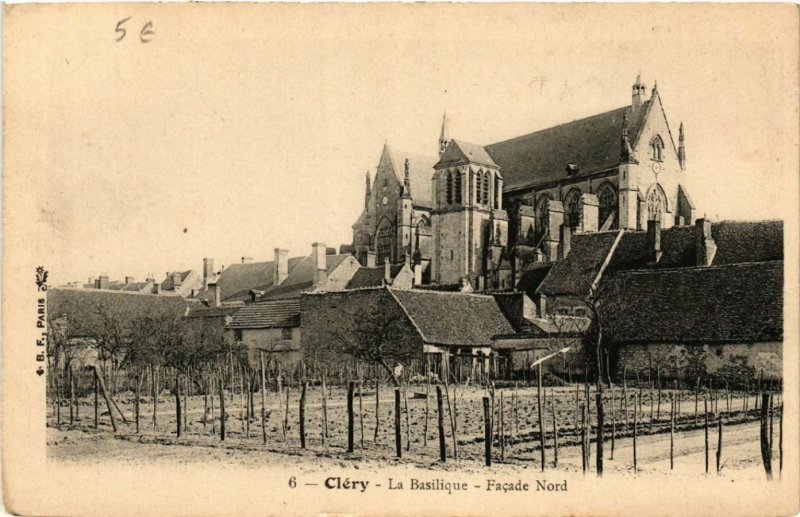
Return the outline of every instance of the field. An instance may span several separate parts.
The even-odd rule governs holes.
[[[376,387],[364,386],[360,404],[357,386],[354,399],[354,453],[347,453],[347,392],[343,387],[329,387],[324,395],[319,385],[308,387],[305,405],[305,448],[300,446],[300,390],[296,386],[266,393],[266,444],[261,427],[261,393],[253,393],[253,416],[245,418],[246,395],[225,392],[226,432],[224,443],[220,438],[219,396],[211,397],[196,394],[181,397],[182,435],[177,437],[175,397],[165,390],[158,398],[157,425],[153,425],[153,397],[140,397],[138,434],[135,423],[135,398],[130,392],[114,396],[117,432],[113,434],[105,401],[99,396],[98,427],[94,426],[94,396],[78,398],[70,426],[69,402],[49,406],[48,454],[55,460],[99,459],[118,456],[144,462],[164,455],[184,461],[207,459],[245,463],[298,461],[313,464],[342,460],[358,463],[399,463],[441,469],[484,469],[486,446],[483,398],[489,397],[493,468],[541,468],[538,392],[535,387],[509,387],[489,392],[481,387],[450,386],[443,390],[443,419],[447,461],[440,463],[438,417],[435,387],[422,384],[400,388],[400,438],[402,459],[396,458],[394,388],[381,386],[376,433]],[[674,470],[693,475],[705,474],[705,408],[708,403],[709,431],[709,471],[715,472],[719,420],[723,427],[722,475],[740,471],[764,478],[759,440],[758,396],[723,391],[711,392],[629,389],[616,388],[604,390],[604,470],[622,473],[670,472],[670,428],[672,432]],[[546,469],[582,471],[582,412],[587,396],[583,385],[542,389],[541,395]],[[597,426],[595,391],[589,390],[588,471],[594,470]],[[770,424],[774,471],[779,471],[781,437],[780,411],[774,410]],[[633,469],[634,418],[637,437],[637,468]],[[553,427],[557,430],[558,464]],[[671,416],[673,398],[675,411],[674,429]],[[327,412],[327,437],[322,435]],[[777,395],[773,406],[780,407]]]

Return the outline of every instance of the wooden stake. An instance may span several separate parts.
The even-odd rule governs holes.
[[[708,474],[709,470],[709,423],[708,404],[708,400],[704,398],[704,416],[705,420],[704,431],[705,469],[705,473]]]
[[[379,415],[380,411],[380,372],[376,372],[376,378],[375,411],[375,428],[374,435],[373,439],[374,443],[378,443],[379,432],[380,424],[380,419]]]
[[[70,409],[69,411],[70,425],[73,425],[74,421],[75,392],[74,381],[74,375],[73,368],[70,366],[68,374],[69,378],[70,390]]]
[[[499,418],[499,429],[500,427],[499,436],[501,452],[501,461],[505,461],[505,436],[504,432],[505,428],[504,423],[504,395],[502,389],[500,392],[500,402],[499,409],[500,413]]]
[[[582,423],[581,428],[581,445],[582,467],[582,473],[585,475],[588,467],[587,462],[586,438],[587,434],[587,423],[586,406],[582,404],[581,409],[581,419]]]
[[[538,420],[540,435],[540,453],[541,471],[544,472],[546,467],[545,440],[545,433],[543,416],[542,399],[542,375],[541,362],[537,367],[537,402]]]
[[[423,447],[427,447],[427,437],[429,429],[429,419],[430,397],[430,382],[429,377],[426,381],[425,404],[425,415],[424,424],[423,443]]]
[[[153,366],[154,370],[152,377],[153,385],[152,384],[153,392],[153,413],[152,417],[153,425],[153,429],[157,429],[157,408],[159,392],[159,372],[157,364],[156,366]]]
[[[176,436],[179,438],[181,435],[181,418],[182,414],[181,412],[180,389],[179,374],[176,369],[175,382],[175,392],[176,414]]]
[[[633,463],[634,473],[638,472],[637,471],[637,446],[638,418],[637,397],[638,396],[634,395],[634,404],[633,427],[633,438],[632,442],[633,456]]]
[[[261,394],[261,416],[262,438],[263,445],[266,445],[267,441],[266,418],[266,377],[263,351],[259,351],[259,359],[261,374],[261,384],[260,388]]]
[[[220,375],[218,382],[220,406],[220,437],[221,441],[225,441],[225,422],[226,418],[225,409],[224,376],[223,372],[221,370]]]
[[[783,401],[781,401],[779,421],[779,442],[778,446],[779,454],[779,478],[782,477],[783,457],[783,420],[784,406]]]
[[[323,419],[321,433],[322,445],[327,445],[328,427],[327,400],[327,391],[326,374],[323,370],[322,377],[322,401]]]
[[[395,404],[394,413],[395,437],[396,455],[398,459],[402,457],[401,423],[401,419],[400,415],[401,409],[401,396],[399,387],[394,389],[394,400]]]
[[[484,396],[483,399],[484,425],[485,458],[485,466],[491,466],[492,462],[492,426],[490,412],[490,401],[488,396]]]
[[[98,405],[98,378],[95,370],[95,374],[93,376],[94,405],[94,426],[96,430],[98,427],[99,403]]]
[[[347,398],[348,426],[348,440],[347,453],[354,453],[354,410],[353,406],[354,388],[354,382],[350,381],[348,384]]]
[[[767,480],[772,480],[771,453],[769,447],[768,428],[768,408],[770,395],[765,392],[762,396],[761,407],[760,438],[762,458],[766,474]]]
[[[675,424],[675,420],[676,402],[673,396],[671,407],[670,426],[670,470],[674,470],[674,438]]]
[[[305,421],[305,410],[307,389],[308,383],[306,382],[302,382],[301,392],[299,404],[299,424],[300,444],[301,448],[306,449]]]
[[[363,381],[360,380],[358,385],[359,401],[359,408],[360,430],[360,444],[362,451],[364,448],[364,424],[363,399]]]
[[[440,460],[442,463],[446,462],[446,440],[444,426],[444,418],[442,394],[441,386],[436,385],[437,405],[438,433],[439,440]]]
[[[722,417],[721,413],[718,417],[718,442],[716,454],[716,470],[718,476],[721,470],[722,439],[723,435],[723,426]]]
[[[597,477],[603,477],[603,460],[604,462],[603,453],[604,439],[603,435],[604,421],[604,409],[602,395],[599,391],[595,394],[596,398],[597,421],[596,448],[596,469]]]
[[[411,445],[410,436],[410,419],[408,403],[407,392],[407,384],[404,384],[402,393],[403,397],[405,415],[406,447],[406,451],[410,453],[410,443]]]
[[[554,452],[554,468],[558,468],[558,455],[559,447],[558,434],[558,430],[557,415],[555,405],[555,400],[553,397],[553,403],[551,406],[552,412],[553,430]]]

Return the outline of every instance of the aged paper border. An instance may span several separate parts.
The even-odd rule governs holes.
[[[474,491],[467,497],[429,493],[392,493],[373,491],[357,496],[329,491],[291,490],[286,483],[290,475],[313,475],[306,471],[288,471],[266,465],[257,469],[223,465],[153,465],[145,467],[99,463],[76,466],[45,461],[45,429],[44,378],[35,376],[36,309],[38,294],[33,286],[34,270],[51,251],[34,228],[36,202],[43,177],[39,172],[19,169],[24,154],[35,150],[36,141],[8,86],[24,81],[24,55],[15,54],[14,39],[24,33],[43,39],[58,27],[36,26],[39,9],[60,10],[68,17],[81,16],[89,20],[119,6],[97,5],[14,5],[5,7],[4,50],[4,146],[3,375],[3,464],[4,499],[7,512],[26,515],[319,514],[430,515],[538,514],[557,515],[625,515],[648,514],[673,515],[783,515],[798,512],[800,477],[798,386],[800,361],[798,333],[798,204],[775,206],[785,221],[784,365],[785,377],[785,469],[781,482],[738,483],[701,477],[689,484],[662,478],[615,479],[610,475],[600,482],[590,476],[558,475],[569,479],[570,491],[564,494],[494,494]],[[352,16],[392,15],[398,9],[425,9],[428,14],[446,16],[451,9],[469,10],[472,16],[489,16],[521,8],[513,5],[398,6],[388,5],[273,5],[256,7],[273,10],[276,17],[294,8],[331,16],[346,11]],[[797,40],[798,18],[795,5],[738,5],[739,15],[774,19],[776,36],[790,35]],[[192,5],[164,4],[145,7],[165,18],[187,9],[220,14],[229,9],[255,9],[252,5]],[[404,468],[388,467],[375,471],[362,467],[333,469],[325,475],[359,475],[373,478],[406,477],[412,474]],[[419,470],[424,475],[482,483],[490,474]],[[647,17],[651,9],[681,9],[685,7],[630,6],[626,18],[628,24]],[[798,57],[795,46],[794,69],[787,80],[790,92],[797,92]],[[568,5],[546,9],[577,10],[604,9],[602,5]],[[784,133],[797,150],[798,129],[797,122]],[[798,200],[797,177],[786,185]],[[698,17],[715,6],[696,7]],[[797,98],[787,110],[797,114]],[[785,158],[799,164],[796,154]],[[127,5],[128,9],[144,9],[141,5]]]

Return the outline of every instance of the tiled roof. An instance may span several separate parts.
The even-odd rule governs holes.
[[[243,307],[244,304],[223,305],[219,307],[209,306],[202,304],[192,304],[189,309],[185,317],[188,318],[206,318],[231,316]]]
[[[565,168],[569,163],[579,166],[576,175],[580,177],[616,166],[620,163],[622,133],[624,112],[631,109],[627,106],[604,113],[574,121],[501,142],[484,146],[490,157],[500,166],[504,179],[504,190],[535,186],[566,178]],[[633,114],[628,112],[628,129],[631,136],[636,135],[649,105],[649,100]]]
[[[265,291],[273,286],[274,261],[263,262],[243,263],[233,264],[224,269],[217,280],[217,284],[221,290],[221,301],[245,301],[249,296],[250,290],[261,290]],[[290,274],[294,267],[308,257],[295,257],[288,259],[288,267]],[[205,298],[211,300],[212,296],[209,291],[203,290],[197,298]]]
[[[516,289],[523,292],[533,299],[534,295],[552,267],[552,263],[534,263],[523,271],[517,284]]]
[[[691,226],[674,226],[668,229],[661,230],[661,244],[662,256],[654,267],[658,269],[667,269],[681,267],[690,267],[696,264],[695,249],[695,228]],[[621,239],[608,266],[608,271],[647,268],[650,258],[647,247],[647,233],[643,231],[632,231],[626,230]]]
[[[466,161],[479,164],[493,166],[497,165],[489,155],[484,147],[479,145],[454,139],[449,142],[446,150],[435,166],[451,163],[462,163]]]
[[[152,317],[165,314],[177,318],[185,314],[187,310],[187,303],[181,296],[167,295],[155,295],[140,293],[90,289],[63,289],[53,288],[48,291],[47,308],[50,317],[56,319],[66,316],[68,337],[88,337],[93,335],[93,329],[99,326],[101,313],[109,315],[123,324],[127,324],[137,318]]]
[[[300,302],[298,298],[265,301],[248,304],[236,311],[228,327],[234,329],[251,329],[296,327],[300,326]]]
[[[427,207],[432,207],[432,200],[431,185],[432,187],[433,166],[438,160],[438,156],[431,156],[421,155],[393,149],[387,146],[392,163],[393,170],[401,186],[404,182],[404,168],[405,160],[408,159],[409,163],[409,168],[410,190],[414,206]]]
[[[353,289],[373,287],[378,287],[383,285],[385,271],[383,266],[370,268],[368,267],[362,267],[358,269],[347,285],[345,289]],[[396,264],[391,266],[390,271],[391,278],[394,279],[403,268],[404,264]]]
[[[167,276],[165,280],[161,282],[161,290],[174,290],[175,288],[173,281],[173,274],[179,273],[182,282],[191,272],[191,270],[180,272],[170,272]]]
[[[747,342],[781,340],[783,335],[783,261],[733,264],[718,266],[649,271],[634,271],[619,273],[608,281],[619,288],[608,291],[621,293],[625,320],[619,325],[619,333],[614,338],[618,341],[654,342],[674,342],[687,341],[700,342],[743,341]]]
[[[730,264],[740,262],[753,262],[779,260],[783,260],[783,221],[770,221],[743,222],[735,221],[724,221],[712,224],[711,233],[717,245],[717,251],[712,265]]]
[[[505,335],[513,333],[513,329],[500,310],[492,296],[455,293],[450,293],[422,290],[409,290],[389,289],[390,293],[396,298],[426,343],[447,345],[482,346],[491,345],[494,335]]]
[[[258,300],[280,299],[297,297],[300,293],[308,291],[313,288],[314,266],[311,255],[300,259],[293,268],[290,263],[290,271],[289,275],[280,285],[269,288]],[[347,254],[342,254],[338,255],[326,255],[326,268],[328,274],[332,273],[342,262],[353,255]]]
[[[537,290],[548,295],[563,294],[586,294],[600,272],[605,262],[622,231],[620,231],[579,234],[572,237],[571,244],[571,249],[565,259],[555,262],[547,275]]]

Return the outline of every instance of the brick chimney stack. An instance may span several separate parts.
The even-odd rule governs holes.
[[[376,252],[373,250],[368,250],[367,253],[367,260],[366,267],[372,268],[376,267]]]
[[[126,284],[130,284],[135,282],[135,278],[131,276],[126,276],[124,279],[124,283]]]
[[[705,218],[696,219],[695,230],[696,260],[696,266],[701,267],[706,266],[710,266],[713,262],[717,249],[717,247],[711,233],[711,222]]]
[[[97,280],[95,284],[97,289],[108,289],[109,285],[109,277],[106,275],[100,275]]]
[[[656,220],[648,220],[647,225],[647,247],[649,255],[649,260],[652,265],[656,264],[660,259],[662,254],[661,247],[661,236],[660,221]]]
[[[214,307],[221,307],[221,291],[217,282],[213,282],[208,284],[208,289],[212,292],[213,296],[212,302],[213,300]]]
[[[203,278],[204,286],[207,290],[210,282],[214,279],[214,258],[203,258]]]
[[[326,244],[317,242],[312,244],[312,255],[311,253],[312,267],[314,268],[313,285],[318,286],[323,285],[327,279],[327,271]]]
[[[388,259],[384,261],[384,284],[387,285],[391,285],[392,281],[391,272],[391,265],[389,260]]]

